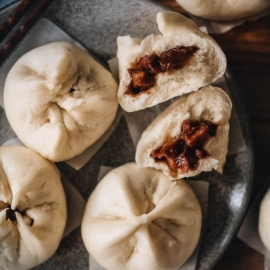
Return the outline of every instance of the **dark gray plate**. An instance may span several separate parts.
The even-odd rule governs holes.
[[[233,80],[231,74],[227,72],[226,77],[235,109],[238,115],[246,146],[246,150],[228,157],[223,176],[215,172],[205,173],[200,178],[210,181],[208,216],[197,263],[197,269],[211,269],[222,255],[238,229],[246,209],[249,199],[253,176],[254,158],[251,137],[242,95]],[[138,0],[109,0],[105,1],[95,0],[54,0],[44,16],[49,19],[80,42],[103,61],[110,59],[116,55],[116,38],[120,35],[130,35],[136,37],[142,37],[151,33],[158,33],[155,21],[155,17],[157,12],[167,9],[150,1]],[[93,158],[81,170],[76,171],[63,163],[57,164],[60,169],[86,199],[88,198],[95,185],[100,165],[115,167],[134,160],[135,150],[129,134],[125,120],[122,118],[114,133]],[[80,227],[63,240],[56,254],[47,262],[35,269],[89,269],[88,260],[88,254],[82,242],[80,234]],[[1,130],[0,143],[4,142],[11,131],[5,116],[4,111],[0,108],[0,120]],[[0,19],[5,18],[11,9],[9,8],[0,14]]]

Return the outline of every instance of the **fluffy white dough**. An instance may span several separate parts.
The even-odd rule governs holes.
[[[198,91],[182,97],[173,102],[170,106],[157,117],[143,133],[136,150],[136,161],[138,165],[145,167],[153,167],[162,171],[172,179],[195,176],[196,175],[203,171],[210,171],[214,169],[221,173],[226,160],[226,154],[228,149],[229,131],[229,120],[231,113],[232,105],[229,97],[222,89],[212,86],[208,86]],[[195,120],[208,120],[214,123],[218,124],[216,135],[209,138],[203,148],[205,150],[212,156],[205,158],[199,160],[199,165],[197,169],[184,172],[180,169],[176,171],[171,169],[166,162],[156,162],[151,153],[153,150],[158,149],[167,141],[171,139],[180,137],[182,134],[181,128],[183,121],[188,119]]]
[[[7,117],[16,134],[25,145],[52,161],[60,161],[69,159],[79,154],[101,137],[110,125],[115,117],[118,105],[117,98],[117,84],[109,72],[83,50],[69,43],[63,42],[57,42],[45,45],[30,51],[17,61],[8,74],[4,91],[4,103]]]
[[[270,250],[270,215],[269,217],[270,209],[270,189],[269,189],[263,199],[260,206],[259,221],[259,231],[260,237],[264,245],[267,249],[269,252]]]
[[[218,0],[176,0],[184,9],[190,13],[203,18],[213,20],[220,20],[222,21],[239,19],[256,14],[270,7],[270,1],[268,0]]]
[[[98,185],[88,200],[82,223],[82,237],[88,251],[97,262],[108,270],[174,270],[184,263],[191,254],[197,245],[200,235],[202,219],[201,207],[192,189],[183,180],[171,181],[161,172],[151,168],[140,168],[136,163],[128,163],[108,173]]]
[[[118,92],[118,100],[120,104],[126,111],[130,112],[144,109],[144,108],[153,106],[176,96],[195,91],[204,86],[214,81],[225,73],[226,65],[226,59],[224,53],[215,41],[211,37],[200,30],[193,21],[175,12],[164,11],[157,14],[157,21],[158,27],[162,35],[155,36],[151,35],[142,40],[129,37],[131,36],[118,37],[117,41],[118,47],[117,55],[119,62],[119,70],[120,80]],[[182,68],[157,74],[155,78],[155,85],[148,90],[134,95],[126,93],[131,81],[131,77],[127,69],[135,68],[134,66],[142,57],[155,53],[159,56],[163,52],[178,46],[193,46],[198,48]]]
[[[57,248],[63,235],[67,217],[66,202],[65,196],[60,179],[60,175],[56,166],[33,151],[24,147],[12,146],[0,147],[0,263],[0,270],[26,270],[44,262],[52,256]]]

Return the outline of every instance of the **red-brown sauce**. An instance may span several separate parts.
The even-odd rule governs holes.
[[[131,77],[131,82],[127,89],[126,94],[135,95],[144,92],[148,90],[155,85],[156,80],[155,79],[156,74],[170,71],[180,69],[186,64],[188,60],[198,49],[197,47],[191,46],[186,47],[182,46],[178,46],[167,51],[161,53],[159,56],[155,53],[150,55],[146,55],[138,61],[135,68],[131,69],[127,69]]]
[[[196,120],[185,120],[181,127],[182,134],[180,137],[167,140],[160,148],[156,149],[151,152],[151,156],[157,162],[163,161],[167,163],[171,170],[176,171],[180,170],[185,173],[191,170],[196,170],[198,167],[200,159],[206,158],[211,156],[203,147],[209,138],[215,136],[218,125],[211,122],[207,120],[200,121]]]

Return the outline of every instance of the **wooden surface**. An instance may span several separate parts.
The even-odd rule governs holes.
[[[270,15],[256,21],[250,22],[246,22],[226,33],[212,35],[224,51],[228,60],[228,64],[236,80],[243,91],[249,110],[255,146],[256,156],[255,173],[253,189],[251,199],[252,199],[260,187],[270,174],[270,167],[269,163],[270,159],[270,124]],[[264,257],[260,254],[246,245],[240,240],[235,238],[222,258],[213,270],[264,270]],[[159,3],[169,7],[175,11],[185,14],[184,10],[173,0],[155,0]]]

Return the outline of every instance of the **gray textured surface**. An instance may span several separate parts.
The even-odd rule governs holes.
[[[109,0],[105,1],[96,0],[82,1],[55,0],[47,12],[45,16],[55,23],[72,36],[79,40],[85,47],[97,55],[101,60],[107,60],[115,56],[116,52],[116,38],[120,35],[129,35],[137,37],[144,37],[146,33],[159,33],[155,21],[155,17],[157,12],[164,10],[164,8],[148,1]]]
[[[84,0],[55,0],[44,15],[76,39],[102,60],[106,60],[116,55],[116,45],[115,40],[118,35],[127,35],[142,37],[151,33],[157,33],[155,21],[155,16],[158,11],[165,10],[162,7],[147,1],[139,0],[109,0],[105,1],[95,0],[88,1]],[[210,190],[209,205],[206,229],[201,248],[197,265],[197,269],[211,269],[224,252],[239,226],[243,217],[249,198],[253,173],[254,164],[252,146],[248,123],[240,92],[231,78],[230,74],[227,74],[228,82],[231,92],[234,105],[238,114],[248,150],[244,152],[229,157],[222,176],[214,172],[202,174],[202,177],[210,182]],[[114,133],[87,165],[77,172],[64,163],[57,164],[60,169],[86,199],[94,188],[100,165],[115,167],[127,162],[134,160],[135,150],[128,131],[124,118],[122,118]],[[48,262],[34,269],[88,269],[88,255],[83,245],[80,234],[80,227],[63,240],[56,254]],[[8,124],[2,109],[0,109],[0,122],[1,126],[0,143],[4,142],[10,135],[12,131]],[[0,22],[9,13],[11,9],[7,12],[0,12]]]

